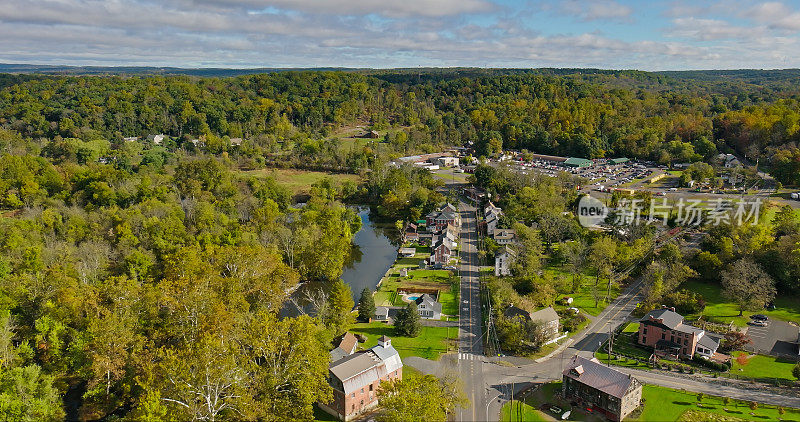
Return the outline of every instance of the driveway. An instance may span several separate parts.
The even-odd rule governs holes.
[[[748,345],[746,348],[753,352],[775,356],[788,355],[797,356],[798,327],[787,322],[776,320],[770,320],[768,325],[765,327],[756,326],[752,325],[748,326],[747,333],[752,340],[752,344]]]

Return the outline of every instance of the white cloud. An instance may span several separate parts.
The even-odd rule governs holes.
[[[569,0],[561,3],[561,8],[562,12],[572,15],[583,21],[606,20],[629,21],[633,13],[633,9],[614,0],[588,0],[584,1],[578,0]]]
[[[778,29],[782,29],[792,31],[796,31],[800,30],[800,11],[795,10],[790,8],[784,4],[779,2],[766,2],[752,7],[746,15],[751,17],[758,22],[765,24],[771,28]]]
[[[668,30],[668,33],[673,36],[683,38],[688,38],[701,41],[717,40],[750,37],[763,32],[760,28],[752,28],[735,26],[726,21],[715,19],[704,19],[689,17],[687,18],[678,18],[673,20],[673,27]]]

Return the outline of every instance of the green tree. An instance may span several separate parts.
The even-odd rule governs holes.
[[[415,302],[409,302],[405,307],[400,309],[395,317],[394,326],[398,335],[409,337],[414,337],[418,336],[421,330],[421,326],[420,317]]]
[[[358,305],[358,316],[361,321],[368,322],[375,314],[376,308],[373,295],[370,289],[366,287],[362,290]]]
[[[736,302],[740,317],[746,309],[754,311],[761,309],[774,299],[776,292],[774,280],[762,270],[760,266],[750,258],[745,257],[735,261],[729,269],[722,272],[722,277],[723,295],[730,300]]]
[[[62,405],[61,394],[53,385],[53,377],[42,373],[41,368],[35,364],[30,366],[7,369],[0,369],[0,420],[33,422],[38,421],[56,421],[63,420],[64,416]]]
[[[463,393],[457,378],[453,377],[446,377],[440,380],[431,374],[418,377],[412,377],[381,383],[378,392],[379,401],[381,409],[376,419],[381,422],[445,422],[458,406],[462,407],[468,405],[468,400]]]
[[[795,378],[800,379],[800,362],[798,362],[793,368],[792,373]]]
[[[337,279],[331,286],[326,305],[323,307],[320,318],[324,326],[331,330],[333,336],[337,336],[347,331],[350,327],[353,321],[352,312],[355,304],[352,297],[352,293],[349,286],[340,279]]]

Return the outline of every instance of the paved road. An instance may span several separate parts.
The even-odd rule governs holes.
[[[477,222],[475,216],[475,207],[462,202],[460,208],[462,223],[460,238],[461,250],[460,254],[461,262],[460,272],[461,280],[459,321],[460,325],[459,338],[458,368],[461,375],[470,404],[467,408],[459,410],[457,416],[460,421],[474,421],[486,419],[486,391],[484,387],[483,370],[483,339],[477,245]]]

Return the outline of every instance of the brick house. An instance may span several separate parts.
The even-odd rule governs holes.
[[[714,358],[719,346],[719,340],[711,337],[702,329],[684,323],[684,318],[672,308],[662,308],[651,311],[640,320],[638,339],[638,343],[644,346],[653,347],[656,355],[675,359],[682,358],[691,359],[696,354],[708,358]]]
[[[426,215],[426,227],[430,230],[441,230],[447,227],[447,225],[452,225],[457,228],[460,227],[461,221],[460,216],[457,210],[453,205],[449,203],[439,209]]]
[[[452,254],[452,250],[448,244],[444,239],[439,239],[433,247],[433,253],[431,257],[432,264],[447,265],[449,261]]]
[[[382,336],[374,348],[352,354],[330,364],[329,371],[329,383],[333,389],[333,401],[327,404],[319,403],[320,408],[343,421],[348,421],[374,407],[378,404],[377,391],[381,382],[398,379],[402,379],[402,369],[403,365],[398,353],[391,344],[391,340],[387,336]]]
[[[636,378],[601,364],[596,358],[588,359],[575,355],[571,360],[562,374],[562,395],[567,400],[574,400],[597,412],[601,413],[612,421],[620,421],[640,406],[642,393],[642,385]]]

